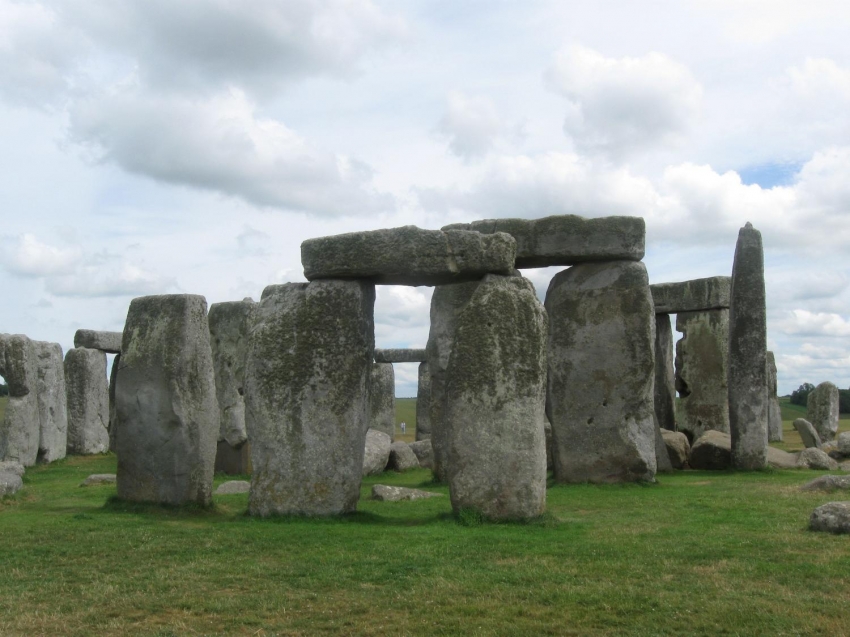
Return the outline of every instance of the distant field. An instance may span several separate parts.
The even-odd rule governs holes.
[[[798,451],[803,450],[804,446],[800,437],[793,425],[793,421],[798,418],[806,418],[807,414],[807,407],[791,404],[789,397],[780,397],[780,402],[783,424],[783,441],[780,443],[771,443],[772,446],[788,451]],[[839,433],[850,431],[850,414],[841,414],[839,420]]]
[[[407,442],[412,442],[415,440],[416,418],[416,398],[395,398],[395,412],[396,432],[395,439]],[[402,421],[406,423],[406,433],[402,435],[399,425]]]

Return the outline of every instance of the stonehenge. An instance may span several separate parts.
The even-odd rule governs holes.
[[[676,431],[676,413],[675,402],[676,394],[674,368],[674,353],[672,328],[669,314],[656,314],[655,353],[654,402],[655,413],[660,428],[669,431]]]
[[[36,353],[32,341],[24,335],[0,334],[0,373],[6,381],[9,396],[3,420],[0,424],[0,461],[14,461],[26,467],[34,465],[38,457],[40,437],[40,420],[37,394],[38,380]]]
[[[808,396],[807,403],[807,419],[817,432],[821,441],[826,442],[835,439],[838,430],[839,412],[839,390],[833,383],[827,381],[819,384]]]
[[[81,455],[104,453],[110,449],[109,424],[109,391],[106,373],[106,354],[102,351],[78,346],[68,351],[65,357],[64,368],[67,403],[67,453]]]
[[[99,350],[107,353],[120,354],[123,334],[120,332],[87,330],[89,329],[80,329],[76,331],[74,338],[74,348],[85,348]]]
[[[376,348],[374,354],[374,359],[376,363],[405,363],[410,362],[421,363],[426,361],[426,349],[380,349]]]
[[[778,395],[778,387],[777,370],[774,353],[771,350],[766,352],[767,360],[768,398],[769,403],[768,410],[768,442],[781,442],[783,438],[781,410]]]
[[[37,461],[49,463],[65,457],[67,448],[68,421],[65,377],[62,347],[57,343],[34,341],[33,345],[35,349],[37,373],[37,400],[39,415],[39,440]]]
[[[430,440],[431,436],[430,408],[431,396],[431,374],[427,361],[420,363],[418,370],[417,402],[416,405],[416,432],[415,437],[416,441]]]
[[[370,372],[371,376],[369,400],[370,405],[368,428],[382,431],[394,439],[395,423],[395,381],[393,364],[387,362],[382,363],[373,363]]]

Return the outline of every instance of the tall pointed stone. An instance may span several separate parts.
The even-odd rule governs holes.
[[[67,450],[68,454],[86,455],[104,453],[109,450],[109,392],[106,371],[106,354],[100,350],[79,347],[69,350],[65,356],[64,367],[68,415]]]
[[[37,366],[35,349],[31,340],[23,335],[0,334],[0,374],[5,380],[10,392],[3,419],[0,423],[0,461],[14,461],[24,466],[30,466],[36,463],[39,448],[40,422],[37,395]]]
[[[675,394],[673,339],[671,322],[669,314],[656,314],[655,357],[654,406],[656,415],[660,428],[676,432]]]
[[[769,403],[768,422],[768,442],[777,442],[783,440],[783,432],[781,412],[778,396],[778,385],[777,370],[774,353],[770,351],[766,352],[767,360],[768,396]]]
[[[428,439],[431,437],[430,412],[431,388],[431,376],[427,361],[419,364],[418,373],[418,381],[416,411],[416,441]]]
[[[370,399],[370,416],[368,428],[384,432],[393,440],[395,432],[395,385],[393,363],[373,363],[371,370]]]
[[[57,343],[34,341],[37,364],[38,388],[38,402],[40,427],[38,461],[48,463],[65,457],[67,448],[67,435],[68,423],[66,390],[62,347]]]

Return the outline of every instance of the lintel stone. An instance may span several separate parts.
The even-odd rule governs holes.
[[[376,363],[420,363],[426,361],[426,350],[424,349],[375,349],[374,358]]]
[[[80,329],[76,331],[74,338],[74,348],[85,348],[99,350],[107,353],[120,354],[123,334],[120,332]]]
[[[650,284],[656,314],[676,314],[680,312],[705,311],[715,309],[725,309],[730,307],[731,277],[722,276],[713,277],[673,283]]]

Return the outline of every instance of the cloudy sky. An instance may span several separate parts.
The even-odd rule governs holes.
[[[730,274],[737,231],[748,220],[762,231],[766,250],[769,346],[776,352],[781,394],[804,382],[850,384],[850,4],[845,1],[707,0],[569,2],[565,0],[83,0],[48,1],[0,0],[0,329],[71,346],[76,328],[121,330],[130,299],[144,294],[185,292],[205,295],[209,303],[258,296],[268,283],[303,280],[298,246],[307,237],[410,224],[428,228],[480,218],[507,217],[639,215],[647,220],[647,265],[652,283]],[[427,339],[430,288],[379,287],[376,311],[376,345],[422,347]],[[415,364],[397,366],[397,395],[415,395]],[[542,296],[555,269],[526,272]]]

